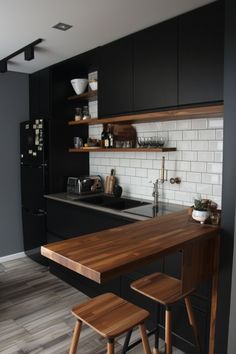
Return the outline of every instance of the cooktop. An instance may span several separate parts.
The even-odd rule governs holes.
[[[150,204],[133,208],[132,208],[125,210],[125,213],[148,217],[151,218],[156,216],[160,216],[164,215],[169,214],[187,209],[187,208],[188,207],[177,204],[163,202],[159,202],[157,207],[152,204]]]

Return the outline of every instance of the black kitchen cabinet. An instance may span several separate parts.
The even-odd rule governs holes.
[[[88,208],[77,206],[62,202],[49,199],[47,199],[47,230],[52,234],[57,235],[61,238],[66,239],[103,230],[120,226],[128,224],[133,222],[133,220],[126,218],[106,213]]]
[[[144,30],[134,35],[134,111],[151,110],[167,107],[177,106],[177,90],[178,48],[178,23],[177,18],[173,20],[167,21]]]
[[[118,40],[102,47],[100,51],[100,62],[98,75],[98,88],[99,92],[98,101],[98,107],[99,117],[115,115],[133,111],[133,44],[132,37],[127,37],[120,40]]]
[[[179,104],[182,105],[208,103],[223,101],[223,72],[224,40],[224,9],[222,0],[213,3],[179,17]]]
[[[50,119],[52,114],[51,101],[51,68],[46,68],[30,75],[29,78],[29,93],[30,115],[30,119],[39,119],[37,118],[46,119]]]

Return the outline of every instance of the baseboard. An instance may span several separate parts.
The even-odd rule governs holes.
[[[8,261],[14,260],[25,257],[26,256],[25,252],[20,252],[18,253],[9,255],[1,257],[0,258],[0,263],[2,263]]]

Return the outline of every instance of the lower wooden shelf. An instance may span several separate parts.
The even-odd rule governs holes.
[[[91,148],[87,147],[89,148],[71,148],[70,147],[69,152],[76,153],[95,152],[167,152],[176,151],[176,148],[169,147],[163,148]]]

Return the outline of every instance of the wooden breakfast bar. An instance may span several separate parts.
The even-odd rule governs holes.
[[[41,248],[42,255],[59,264],[75,272],[100,284],[117,276],[128,273],[136,269],[142,265],[147,264],[168,254],[178,251],[182,251],[182,270],[181,268],[182,291],[186,292],[197,287],[203,282],[208,279],[212,279],[209,354],[214,354],[215,325],[217,306],[218,271],[219,265],[219,247],[220,233],[219,227],[208,225],[201,225],[195,222],[188,216],[186,211],[182,211],[176,213],[131,224],[75,238],[46,245]]]

